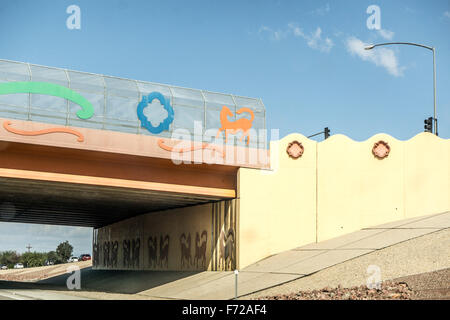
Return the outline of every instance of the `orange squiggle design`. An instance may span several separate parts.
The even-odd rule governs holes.
[[[75,135],[78,137],[77,141],[79,142],[83,142],[84,140],[84,136],[79,132],[75,130],[67,128],[59,127],[61,128],[52,128],[35,131],[27,131],[16,129],[10,127],[11,123],[11,121],[4,121],[3,124],[4,129],[8,131],[9,132],[20,135],[30,136],[34,136],[47,134],[52,133],[66,133]]]
[[[222,157],[223,159],[225,156],[225,152],[216,146],[210,144],[204,143],[203,142],[201,146],[197,146],[191,145],[191,147],[189,148],[183,148],[175,151],[181,153],[187,152],[190,152],[201,149],[210,149],[219,153]],[[159,139],[158,142],[158,146],[163,149],[170,152],[174,151],[175,148],[170,146],[165,145],[163,139]]]

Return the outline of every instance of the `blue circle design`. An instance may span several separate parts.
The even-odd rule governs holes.
[[[173,122],[174,116],[174,111],[170,104],[170,100],[168,99],[166,100],[162,94],[158,92],[152,92],[147,96],[143,96],[141,101],[138,105],[137,110],[137,116],[141,122],[141,126],[145,128],[150,132],[154,134],[158,134],[165,130],[169,130],[169,125]],[[155,99],[158,99],[168,113],[168,116],[156,127],[152,125],[148,119],[144,114],[144,108]]]

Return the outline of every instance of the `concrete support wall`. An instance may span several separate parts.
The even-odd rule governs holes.
[[[315,242],[316,220],[315,214],[316,206],[316,191],[315,187],[316,173],[316,142],[308,139],[298,134],[292,134],[277,142],[271,142],[270,149],[270,161],[273,171],[240,168],[238,174],[239,232],[239,267],[242,268],[250,264],[275,253],[290,249],[304,243]],[[302,141],[305,151],[302,157],[296,160],[290,159],[286,152],[287,143],[294,140]]]
[[[450,211],[450,140],[444,140],[428,133],[422,133],[407,141],[400,141],[386,134],[376,135],[363,142],[356,142],[343,135],[336,135],[318,143],[299,134],[292,134],[272,143],[270,148],[271,170],[240,168],[238,172],[237,199],[202,205],[146,214],[95,230],[94,239],[94,269],[158,270],[227,270],[240,269],[271,255],[303,245],[332,238],[364,228],[407,218]],[[378,141],[385,141],[389,147],[389,155],[381,159],[374,156],[372,150]],[[303,150],[301,157],[294,159],[287,154],[287,147],[294,141],[301,143]]]
[[[188,271],[201,270],[234,270],[236,266],[236,200],[227,200],[214,203],[151,213],[139,216],[98,229],[94,230],[94,240],[93,269],[136,270],[184,270]]]
[[[248,265],[273,254],[313,242],[332,238],[364,228],[402,219],[443,212],[450,211],[450,140],[445,140],[428,133],[421,133],[407,141],[400,141],[386,134],[378,134],[363,142],[356,142],[343,135],[335,135],[324,141],[318,143],[298,134],[291,134],[276,142],[271,143],[271,165],[273,170],[269,171],[240,168],[238,175],[238,189],[240,220],[239,249],[240,269]],[[387,142],[390,148],[389,156],[379,160],[372,153],[373,144],[381,140]],[[291,159],[286,152],[289,143],[296,140],[304,146],[304,154],[298,159]]]

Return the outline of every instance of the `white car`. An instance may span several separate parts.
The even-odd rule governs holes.
[[[24,267],[22,263],[18,263],[14,265],[14,269],[23,269]]]
[[[5,265],[1,265],[0,269],[2,270],[6,270],[9,268]]]
[[[79,261],[78,257],[74,257],[76,256],[72,257],[69,259],[68,258],[68,263],[77,262]]]

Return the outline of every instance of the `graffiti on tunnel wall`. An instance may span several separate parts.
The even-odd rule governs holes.
[[[225,201],[219,203],[200,206],[188,209],[178,210],[173,214],[166,212],[156,215],[145,215],[94,230],[93,251],[93,267],[97,269],[160,270],[198,271],[203,270],[233,270],[236,266],[236,240],[236,213],[233,201]],[[180,225],[174,227],[173,222],[176,219]]]
[[[182,269],[188,269],[194,267],[197,269],[203,269],[207,267],[206,251],[208,238],[206,229],[200,233],[196,231],[195,242],[194,256],[192,258],[192,242],[191,233],[185,234],[186,233],[181,234],[180,239],[180,264]]]
[[[215,236],[215,248],[213,253],[212,270],[235,270],[237,263],[237,257],[236,252],[237,248],[236,237],[236,214],[235,203],[232,201],[226,201],[215,204],[213,210],[214,220],[214,228],[213,232]]]
[[[140,238],[135,238],[137,239],[133,239],[123,240],[123,266],[126,268],[139,268],[140,262]]]
[[[107,267],[117,267],[118,255],[118,251],[119,245],[118,241],[107,241],[103,243],[103,265]]]
[[[170,235],[160,235],[159,241],[159,248],[158,246],[158,240],[156,236],[149,236],[147,241],[148,247],[148,266],[151,268],[156,268],[158,267],[167,269],[169,265],[169,251]],[[160,249],[158,253],[158,248]]]
[[[222,228],[219,239],[219,244],[220,260],[222,264],[222,268],[225,270],[231,270],[233,267],[233,262],[235,258],[234,254],[235,250],[235,238],[233,229],[229,228],[227,232]]]
[[[206,258],[207,238],[207,232],[205,229],[201,234],[201,235],[197,232],[196,231],[195,250],[194,261],[196,265],[196,268],[199,268],[199,262],[201,263],[200,267],[205,268],[206,266]]]
[[[169,241],[170,239],[169,235],[167,235],[163,238],[162,234],[160,237],[160,250],[159,265],[162,269],[162,267],[168,268]]]
[[[156,268],[157,264],[157,238],[155,237],[150,236],[149,238],[148,236],[148,263],[149,267],[154,268]]]
[[[180,237],[180,253],[181,261],[180,259],[181,268],[185,268],[190,266],[191,264],[192,266],[191,247],[191,237],[190,232],[187,236],[184,232]]]

